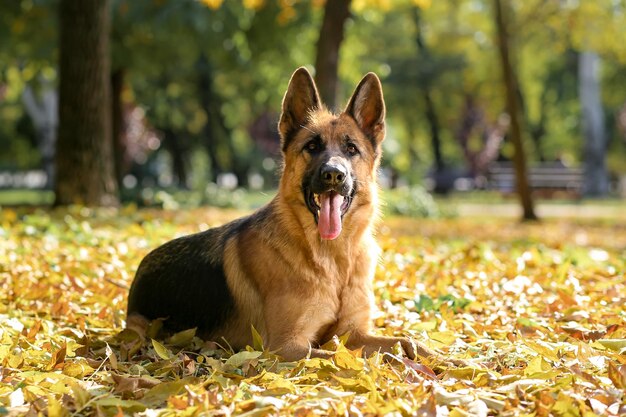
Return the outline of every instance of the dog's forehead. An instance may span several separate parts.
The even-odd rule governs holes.
[[[338,115],[327,112],[318,112],[312,114],[307,125],[307,130],[311,133],[321,136],[324,141],[343,141],[348,136],[354,140],[358,140],[362,133],[353,119],[344,113]]]

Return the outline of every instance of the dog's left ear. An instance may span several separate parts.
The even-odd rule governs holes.
[[[357,124],[376,147],[381,143],[385,135],[385,107],[381,83],[376,74],[370,72],[366,74],[356,88],[346,108],[345,113],[349,115],[355,120]]]

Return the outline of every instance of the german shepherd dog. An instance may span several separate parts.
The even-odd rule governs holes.
[[[333,353],[319,347],[337,335],[349,335],[345,346],[352,349],[361,348],[366,355],[379,351],[391,352],[398,343],[408,357],[436,355],[433,351],[407,338],[378,336],[371,334],[372,280],[380,251],[373,237],[373,224],[377,216],[377,173],[385,131],[385,107],[381,84],[376,74],[368,73],[357,86],[345,110],[339,114],[333,114],[322,105],[315,83],[305,68],[299,68],[292,76],[282,104],[282,113],[278,126],[284,160],[278,193],[271,202],[251,215],[203,232],[179,238],[164,244],[147,255],[140,265],[130,291],[128,303],[128,323],[163,318],[165,329],[178,330],[196,327],[200,337],[211,340],[225,339],[235,350],[252,344],[251,324],[260,333],[267,347],[288,360],[298,360],[307,356],[330,357]]]

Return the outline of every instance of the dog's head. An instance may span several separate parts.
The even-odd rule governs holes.
[[[315,222],[321,238],[331,240],[340,236],[344,222],[355,217],[360,208],[362,215],[370,217],[376,195],[376,175],[381,153],[381,145],[385,132],[385,108],[381,84],[377,76],[369,72],[357,86],[345,110],[337,115],[328,111],[321,102],[313,79],[305,68],[299,68],[292,76],[284,98],[279,126],[284,163],[281,191],[289,200],[302,204]]]

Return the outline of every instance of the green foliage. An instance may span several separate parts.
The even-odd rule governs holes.
[[[112,69],[126,69],[128,86],[124,99],[145,108],[149,124],[159,130],[173,132],[186,155],[206,146],[210,132],[216,135],[218,157],[227,171],[237,166],[258,167],[265,156],[250,137],[249,126],[261,115],[269,112],[275,120],[289,75],[299,65],[312,65],[322,12],[321,2],[247,1],[112,0]],[[490,1],[353,1],[353,17],[349,20],[340,59],[341,96],[347,99],[356,81],[367,71],[376,71],[383,80],[388,110],[388,135],[384,147],[390,158],[382,160],[413,184],[418,183],[432,163],[431,134],[426,115],[424,89],[429,88],[440,125],[444,160],[450,165],[464,165],[464,154],[456,142],[465,96],[474,96],[489,126],[504,109],[496,61]],[[611,136],[609,166],[613,172],[622,172],[626,149],[612,117],[626,100],[623,91],[626,57],[624,50],[625,5],[619,1],[552,2],[515,0],[510,4],[515,13],[512,29],[515,51],[514,62],[519,75],[527,122],[527,133],[543,131],[540,148],[545,159],[561,158],[576,164],[582,154],[582,147],[575,61],[575,52],[591,47],[603,57],[602,77],[604,102]],[[32,127],[20,101],[25,85],[37,86],[39,77],[57,83],[56,61],[57,47],[56,9],[59,0],[18,0],[0,3],[0,149],[0,164],[32,168],[40,163]],[[199,78],[207,70],[198,65],[200,57],[206,56],[212,81],[214,110],[227,131],[215,133],[216,125],[203,104]],[[526,136],[530,159],[539,159],[539,148]],[[420,50],[417,44],[418,30],[426,49]],[[192,172],[197,169],[190,161],[185,162]],[[472,142],[483,140],[477,132]],[[511,153],[506,144],[503,153]]]
[[[387,211],[393,214],[397,214],[405,216],[426,218],[433,217],[438,217],[442,214],[437,203],[433,197],[424,187],[418,185],[409,187],[402,187],[395,190],[390,190],[385,193],[385,204]]]
[[[419,294],[415,301],[415,308],[417,312],[429,311],[427,312],[439,311],[444,306],[451,309],[456,312],[459,312],[465,309],[471,302],[471,300],[464,298],[458,298],[453,295],[449,294],[439,296],[435,299],[433,299],[429,296],[424,294]]]
[[[21,95],[26,84],[31,84],[37,92],[40,77],[53,81],[56,77],[55,63],[56,15],[55,8],[58,2],[54,0],[43,0],[31,1],[18,0],[0,3],[0,150],[0,167],[12,169],[30,169],[39,167],[39,154],[35,144],[35,132],[21,102]]]

